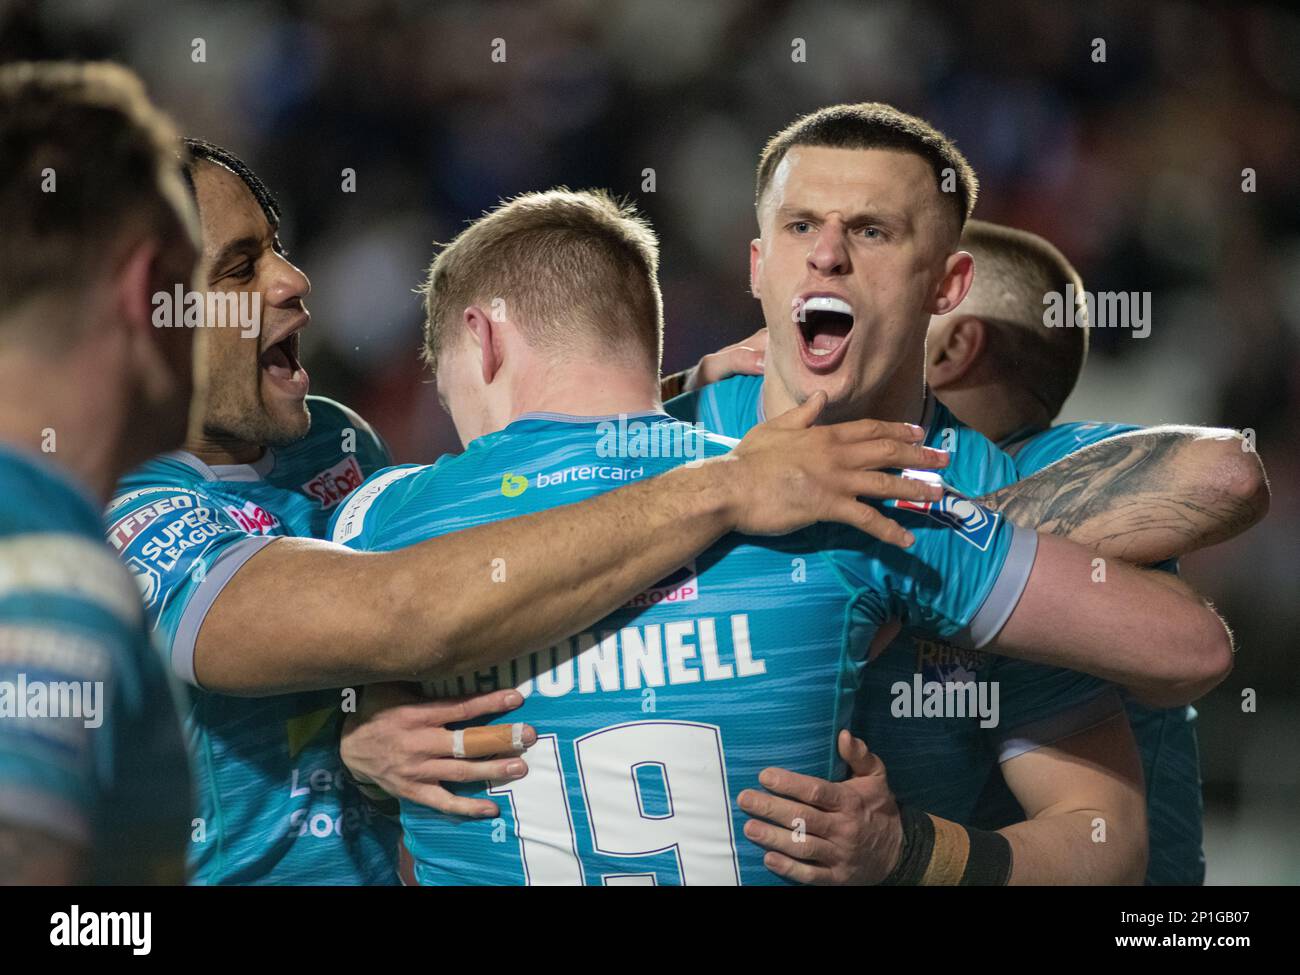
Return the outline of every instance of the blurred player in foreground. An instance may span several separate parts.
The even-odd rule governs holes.
[[[944,480],[970,495],[996,489],[1019,477],[1012,460],[926,395],[923,379],[925,327],[931,316],[957,311],[971,281],[972,261],[956,244],[977,192],[974,174],[952,144],[923,122],[884,105],[835,106],[799,120],[770,141],[760,162],[756,200],[761,236],[751,244],[751,276],[770,330],[766,376],[728,379],[668,405],[669,411],[739,436],[770,410],[820,390],[829,393],[833,415],[925,416],[928,443],[953,448]],[[1145,561],[1163,558],[1230,536],[1261,516],[1259,459],[1243,455],[1231,431],[1178,430],[1136,436],[1128,468],[1146,461],[1152,476],[1107,483],[1085,459],[1072,459],[1001,509],[1010,517],[1091,544],[1101,555]],[[1029,751],[1068,739],[1081,756],[1108,756],[1107,774],[1086,776],[1076,755],[1043,751],[1026,765],[1051,757],[1051,774],[1034,777],[1055,819],[1038,821],[1017,841],[1017,882],[1132,879],[1136,850],[1114,842],[1100,851],[1081,824],[1082,811],[1101,794],[1130,813],[1142,803],[1127,760],[1132,748],[1118,702],[1100,682],[1015,664],[1003,677],[1019,676],[1003,717],[1037,736],[1016,740]],[[764,783],[787,799],[749,793],[741,797],[747,811],[772,823],[751,822],[746,835],[773,848],[770,863],[786,875],[807,880],[855,879],[877,872],[802,860],[834,861],[842,847],[822,843],[796,846],[789,824],[791,802],[823,786],[774,770]],[[957,741],[939,721],[909,722],[904,735],[932,734],[936,752],[954,760],[934,763],[929,785],[954,800],[974,803],[997,753],[970,754],[980,740]],[[973,654],[925,662],[909,636],[881,660],[887,665],[908,656],[900,669],[925,681],[963,682]],[[918,821],[928,844],[936,828],[958,836],[947,816]],[[886,696],[865,694],[863,705],[879,714],[892,703]],[[1246,476],[1224,483],[1218,470],[1246,470]],[[1178,522],[1152,514],[1181,511]],[[868,671],[867,690],[882,675]]]
[[[1015,457],[1018,472],[1025,477],[1080,449],[1140,428],[1130,425],[1098,422],[1052,424],[1075,385],[1087,357],[1087,328],[1047,328],[1043,326],[1044,295],[1063,294],[1067,283],[1083,295],[1084,284],[1066,258],[1044,238],[1011,228],[973,219],[963,234],[962,247],[974,256],[978,272],[970,294],[956,312],[931,319],[927,344],[927,379],[934,393],[959,415]],[[1204,879],[1205,864],[1202,848],[1202,805],[1195,709],[1190,706],[1163,709],[1151,708],[1125,694],[1124,706],[1142,758],[1149,833],[1147,884],[1201,884]],[[973,814],[976,822],[1000,827],[1025,818],[1017,794],[1008,793],[1002,774],[995,773],[990,791]],[[1131,440],[1121,440],[1088,456],[1097,471],[1127,467]],[[1236,488],[1243,495],[1251,489],[1246,485]]]
[[[152,294],[190,286],[198,252],[194,210],[182,183],[172,124],[151,105],[137,76],[113,64],[30,63],[0,68],[0,296],[0,758],[0,884],[182,882],[192,794],[179,716],[167,674],[149,642],[137,588],[103,542],[100,509],[121,472],[150,455],[181,443],[191,395],[191,331],[152,326]]]
[[[517,686],[526,699],[518,715],[540,729],[528,779],[469,791],[510,797],[507,822],[518,842],[499,842],[500,823],[468,821],[403,801],[402,825],[420,883],[772,883],[758,847],[736,842],[734,790],[752,787],[769,760],[829,777],[839,769],[832,733],[845,726],[869,645],[887,621],[896,617],[964,645],[1107,666],[1138,656],[1130,635],[1138,628],[1167,643],[1133,668],[1152,688],[1180,694],[1187,658],[1194,669],[1227,657],[1230,641],[1219,619],[1192,595],[1167,586],[1154,574],[1116,565],[1114,585],[1077,591],[1068,581],[1086,576],[1091,556],[1080,546],[1014,526],[970,501],[948,494],[943,506],[961,517],[942,521],[903,506],[895,513],[917,537],[906,553],[839,526],[821,526],[773,542],[733,535],[701,554],[662,599],[634,601],[581,634],[498,667],[462,672],[436,688],[452,695],[473,687]],[[647,223],[601,194],[555,191],[516,198],[473,224],[435,259],[426,288],[426,355],[466,450],[435,465],[391,468],[368,479],[340,508],[331,525],[335,541],[386,552],[452,531],[579,500],[703,456],[723,456],[732,444],[660,412],[658,367],[662,325],[657,243]],[[1011,870],[1010,847],[999,834],[966,832],[974,852],[964,865],[967,882],[1000,882]],[[1141,834],[1140,820],[1115,826]]]
[[[108,539],[142,584],[148,612],[173,672],[187,684],[187,726],[197,763],[199,806],[190,859],[198,883],[394,883],[395,832],[346,777],[338,755],[341,718],[356,709],[359,685],[375,681],[436,677],[550,643],[592,622],[666,576],[729,529],[778,534],[819,520],[842,520],[897,543],[906,533],[856,497],[934,497],[933,488],[868,468],[930,465],[931,453],[908,447],[909,428],[864,423],[834,430],[807,430],[820,405],[815,403],[758,431],[728,457],[637,483],[579,506],[453,535],[399,552],[368,556],[319,540],[337,503],[389,458],[381,441],[360,418],[335,402],[308,395],[308,378],[298,359],[310,282],[288,259],[278,237],[279,210],[263,183],[230,152],[193,140],[189,175],[202,223],[201,290],[239,310],[258,311],[256,327],[205,328],[210,392],[182,450],[150,461],[123,478],[108,513]],[[525,773],[517,757],[475,767],[447,760],[442,720],[508,708],[521,699],[505,690],[491,699],[391,715],[406,732],[413,721],[430,731],[434,744],[413,757],[427,802],[453,802],[434,779]]]

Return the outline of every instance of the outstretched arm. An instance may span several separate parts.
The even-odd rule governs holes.
[[[1268,510],[1269,491],[1262,463],[1240,434],[1226,429],[1164,426],[1117,436],[1086,447],[1027,478],[981,498],[982,503],[1005,514],[1014,523],[1046,533],[1067,537],[1103,555],[1139,564],[1152,564],[1230,539],[1259,521]]]
[[[916,445],[922,432],[911,425],[867,420],[824,427],[811,426],[825,401],[820,393],[798,408],[755,429],[729,454],[564,507],[450,534],[395,551],[370,554],[311,539],[284,538],[268,544],[238,569],[207,612],[195,644],[195,675],[200,686],[225,693],[254,696],[395,680],[422,680],[481,668],[554,643],[600,619],[688,561],[728,531],[779,535],[821,520],[848,523],[889,543],[908,544],[911,536],[858,497],[934,499],[938,489],[878,470],[943,466],[947,455]]]

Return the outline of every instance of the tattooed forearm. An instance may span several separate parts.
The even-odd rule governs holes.
[[[1105,555],[1148,565],[1232,538],[1260,519],[1267,507],[1267,490],[1257,455],[1241,451],[1240,440],[1226,432],[1214,435],[1182,429],[1137,432],[1103,441],[1055,463],[1027,479],[986,496],[983,501],[1018,525],[1070,538]]]
[[[39,830],[8,825],[0,821],[0,885],[57,885],[72,884],[81,881],[83,854],[79,848]]]

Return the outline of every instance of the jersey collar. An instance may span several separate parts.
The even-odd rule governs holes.
[[[264,480],[274,467],[275,461],[274,451],[267,447],[260,459],[248,464],[209,465],[190,452],[181,450],[173,451],[163,455],[189,467],[201,475],[205,480],[229,482],[254,482]]]

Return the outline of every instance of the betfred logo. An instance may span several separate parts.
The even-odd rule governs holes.
[[[105,535],[116,551],[121,551],[125,548],[149,526],[161,516],[177,511],[195,508],[195,496],[188,493],[172,496],[142,507],[119,519],[110,526]]]
[[[624,606],[628,608],[646,608],[665,603],[669,604],[699,600],[699,588],[695,563],[691,562],[667,577],[631,599]]]
[[[361,485],[363,478],[359,465],[354,456],[349,456],[332,467],[320,473],[300,487],[304,492],[318,501],[324,510],[333,507],[343,500],[350,492]]]
[[[987,549],[995,531],[999,515],[983,507],[974,501],[949,490],[945,490],[944,496],[937,502],[919,502],[902,499],[895,500],[895,506],[900,509],[922,512],[957,531],[960,536],[982,551]]]
[[[261,535],[269,534],[272,530],[280,526],[280,520],[260,506],[251,501],[246,501],[242,508],[231,505],[225,506],[224,510],[244,531],[250,534]]]

